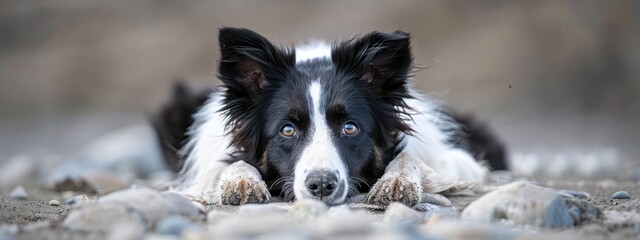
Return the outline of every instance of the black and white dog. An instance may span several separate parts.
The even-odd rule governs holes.
[[[401,31],[390,33],[375,32],[347,41],[331,45],[316,43],[292,49],[277,47],[262,36],[250,30],[234,28],[221,28],[219,34],[220,51],[219,76],[224,85],[212,92],[191,94],[186,89],[179,90],[174,103],[161,111],[154,123],[164,146],[181,147],[179,162],[171,151],[165,151],[167,157],[179,170],[177,189],[193,197],[224,204],[262,203],[277,194],[288,199],[316,199],[331,205],[341,203],[354,194],[369,191],[367,202],[384,206],[396,201],[412,206],[418,202],[423,192],[438,193],[458,193],[467,191],[485,178],[488,169],[473,158],[480,153],[495,168],[504,168],[504,153],[500,144],[484,130],[470,130],[458,125],[457,118],[413,89],[410,82],[412,63],[409,34]]]

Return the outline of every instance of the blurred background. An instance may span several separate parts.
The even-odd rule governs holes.
[[[181,78],[193,86],[215,86],[218,82],[215,77],[217,57],[217,27],[232,26],[250,28],[281,44],[292,44],[315,39],[347,39],[359,33],[403,29],[412,33],[416,66],[435,66],[418,72],[415,82],[418,88],[444,101],[458,112],[472,114],[487,123],[508,146],[515,167],[527,172],[534,162],[546,161],[572,168],[591,163],[590,168],[615,170],[639,164],[640,114],[640,1],[624,0],[602,1],[368,1],[310,1],[288,0],[258,1],[216,1],[122,0],[100,1],[61,0],[53,1],[27,0],[0,0],[0,162],[24,152],[44,152],[64,157],[76,154],[94,138],[119,129],[146,124],[147,115],[169,98],[174,81]]]

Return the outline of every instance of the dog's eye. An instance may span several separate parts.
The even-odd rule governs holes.
[[[296,131],[294,127],[290,124],[285,124],[282,128],[280,132],[283,136],[288,137],[294,136],[296,133]]]
[[[351,122],[347,122],[343,127],[343,131],[342,129],[343,134],[348,135],[353,135],[357,133],[359,129],[358,128],[355,124],[356,123]]]

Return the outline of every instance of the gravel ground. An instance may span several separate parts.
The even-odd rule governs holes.
[[[493,231],[508,229],[526,230],[522,233],[507,236],[525,238],[533,231],[539,237],[589,239],[604,239],[637,238],[640,227],[640,183],[632,181],[596,180],[551,180],[537,179],[537,181],[530,181],[546,187],[589,193],[587,198],[571,198],[566,200],[568,208],[578,205],[581,210],[591,207],[600,211],[601,215],[595,218],[584,218],[576,222],[574,227],[567,229],[553,229],[516,225],[503,222],[494,222],[483,226]],[[24,184],[29,196],[29,200],[13,200],[8,197],[10,191],[4,190],[4,196],[0,200],[0,238],[14,239],[105,239],[114,237],[114,232],[94,231],[77,231],[64,226],[63,221],[75,209],[83,206],[71,205],[51,206],[47,203],[53,198],[64,202],[64,197],[82,194],[81,192],[58,192],[42,187],[36,187],[37,184]],[[229,219],[246,217],[247,225],[274,224],[269,218],[262,219],[256,216],[269,216],[278,211],[289,212],[288,218],[296,218],[290,213],[309,215],[305,211],[313,212],[313,204],[298,206],[299,203],[284,203],[278,202],[264,205],[260,207],[243,207],[212,205],[202,206],[207,220],[199,219],[184,221],[188,225],[201,230],[195,231],[183,231],[176,235],[168,235],[172,238],[196,239],[212,235],[206,231],[231,224]],[[367,205],[348,203],[347,214],[354,215],[365,212],[368,217],[361,220],[376,226],[396,226],[396,222],[387,220],[390,211]],[[411,224],[413,231],[423,229],[430,234],[429,225],[443,229],[448,229],[434,222],[446,215],[438,209],[419,212],[419,220]],[[483,196],[450,197],[456,213],[460,213],[471,203]],[[158,235],[161,219],[148,229],[143,231],[145,239],[167,235]],[[614,192],[625,190],[630,194],[631,199],[610,199]],[[306,227],[298,226],[285,230],[295,236],[303,236],[297,231],[305,231]],[[479,231],[474,227],[457,227],[457,232]],[[328,212],[344,211],[344,207],[331,207]],[[383,230],[390,234],[409,231]],[[448,234],[444,238],[458,238],[461,236]],[[398,219],[407,220],[405,215],[399,214]],[[282,232],[281,228],[273,227],[274,232]],[[454,222],[462,222],[458,218],[453,216]],[[260,233],[270,233],[267,229]],[[369,235],[364,234],[356,235],[361,237]],[[305,209],[300,213],[298,209]],[[94,199],[98,196],[89,196]]]

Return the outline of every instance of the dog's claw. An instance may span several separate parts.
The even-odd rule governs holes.
[[[220,198],[221,204],[228,205],[239,205],[251,203],[263,203],[270,198],[270,194],[267,187],[266,183],[263,181],[256,181],[252,179],[244,178],[239,178],[233,181],[229,181],[221,185],[220,190],[221,191]]]
[[[385,175],[373,186],[367,197],[367,202],[371,204],[383,206],[387,206],[392,202],[400,202],[409,206],[413,206],[419,203],[420,197],[422,194],[422,188],[419,181],[414,180],[403,174],[394,174],[389,176]]]

